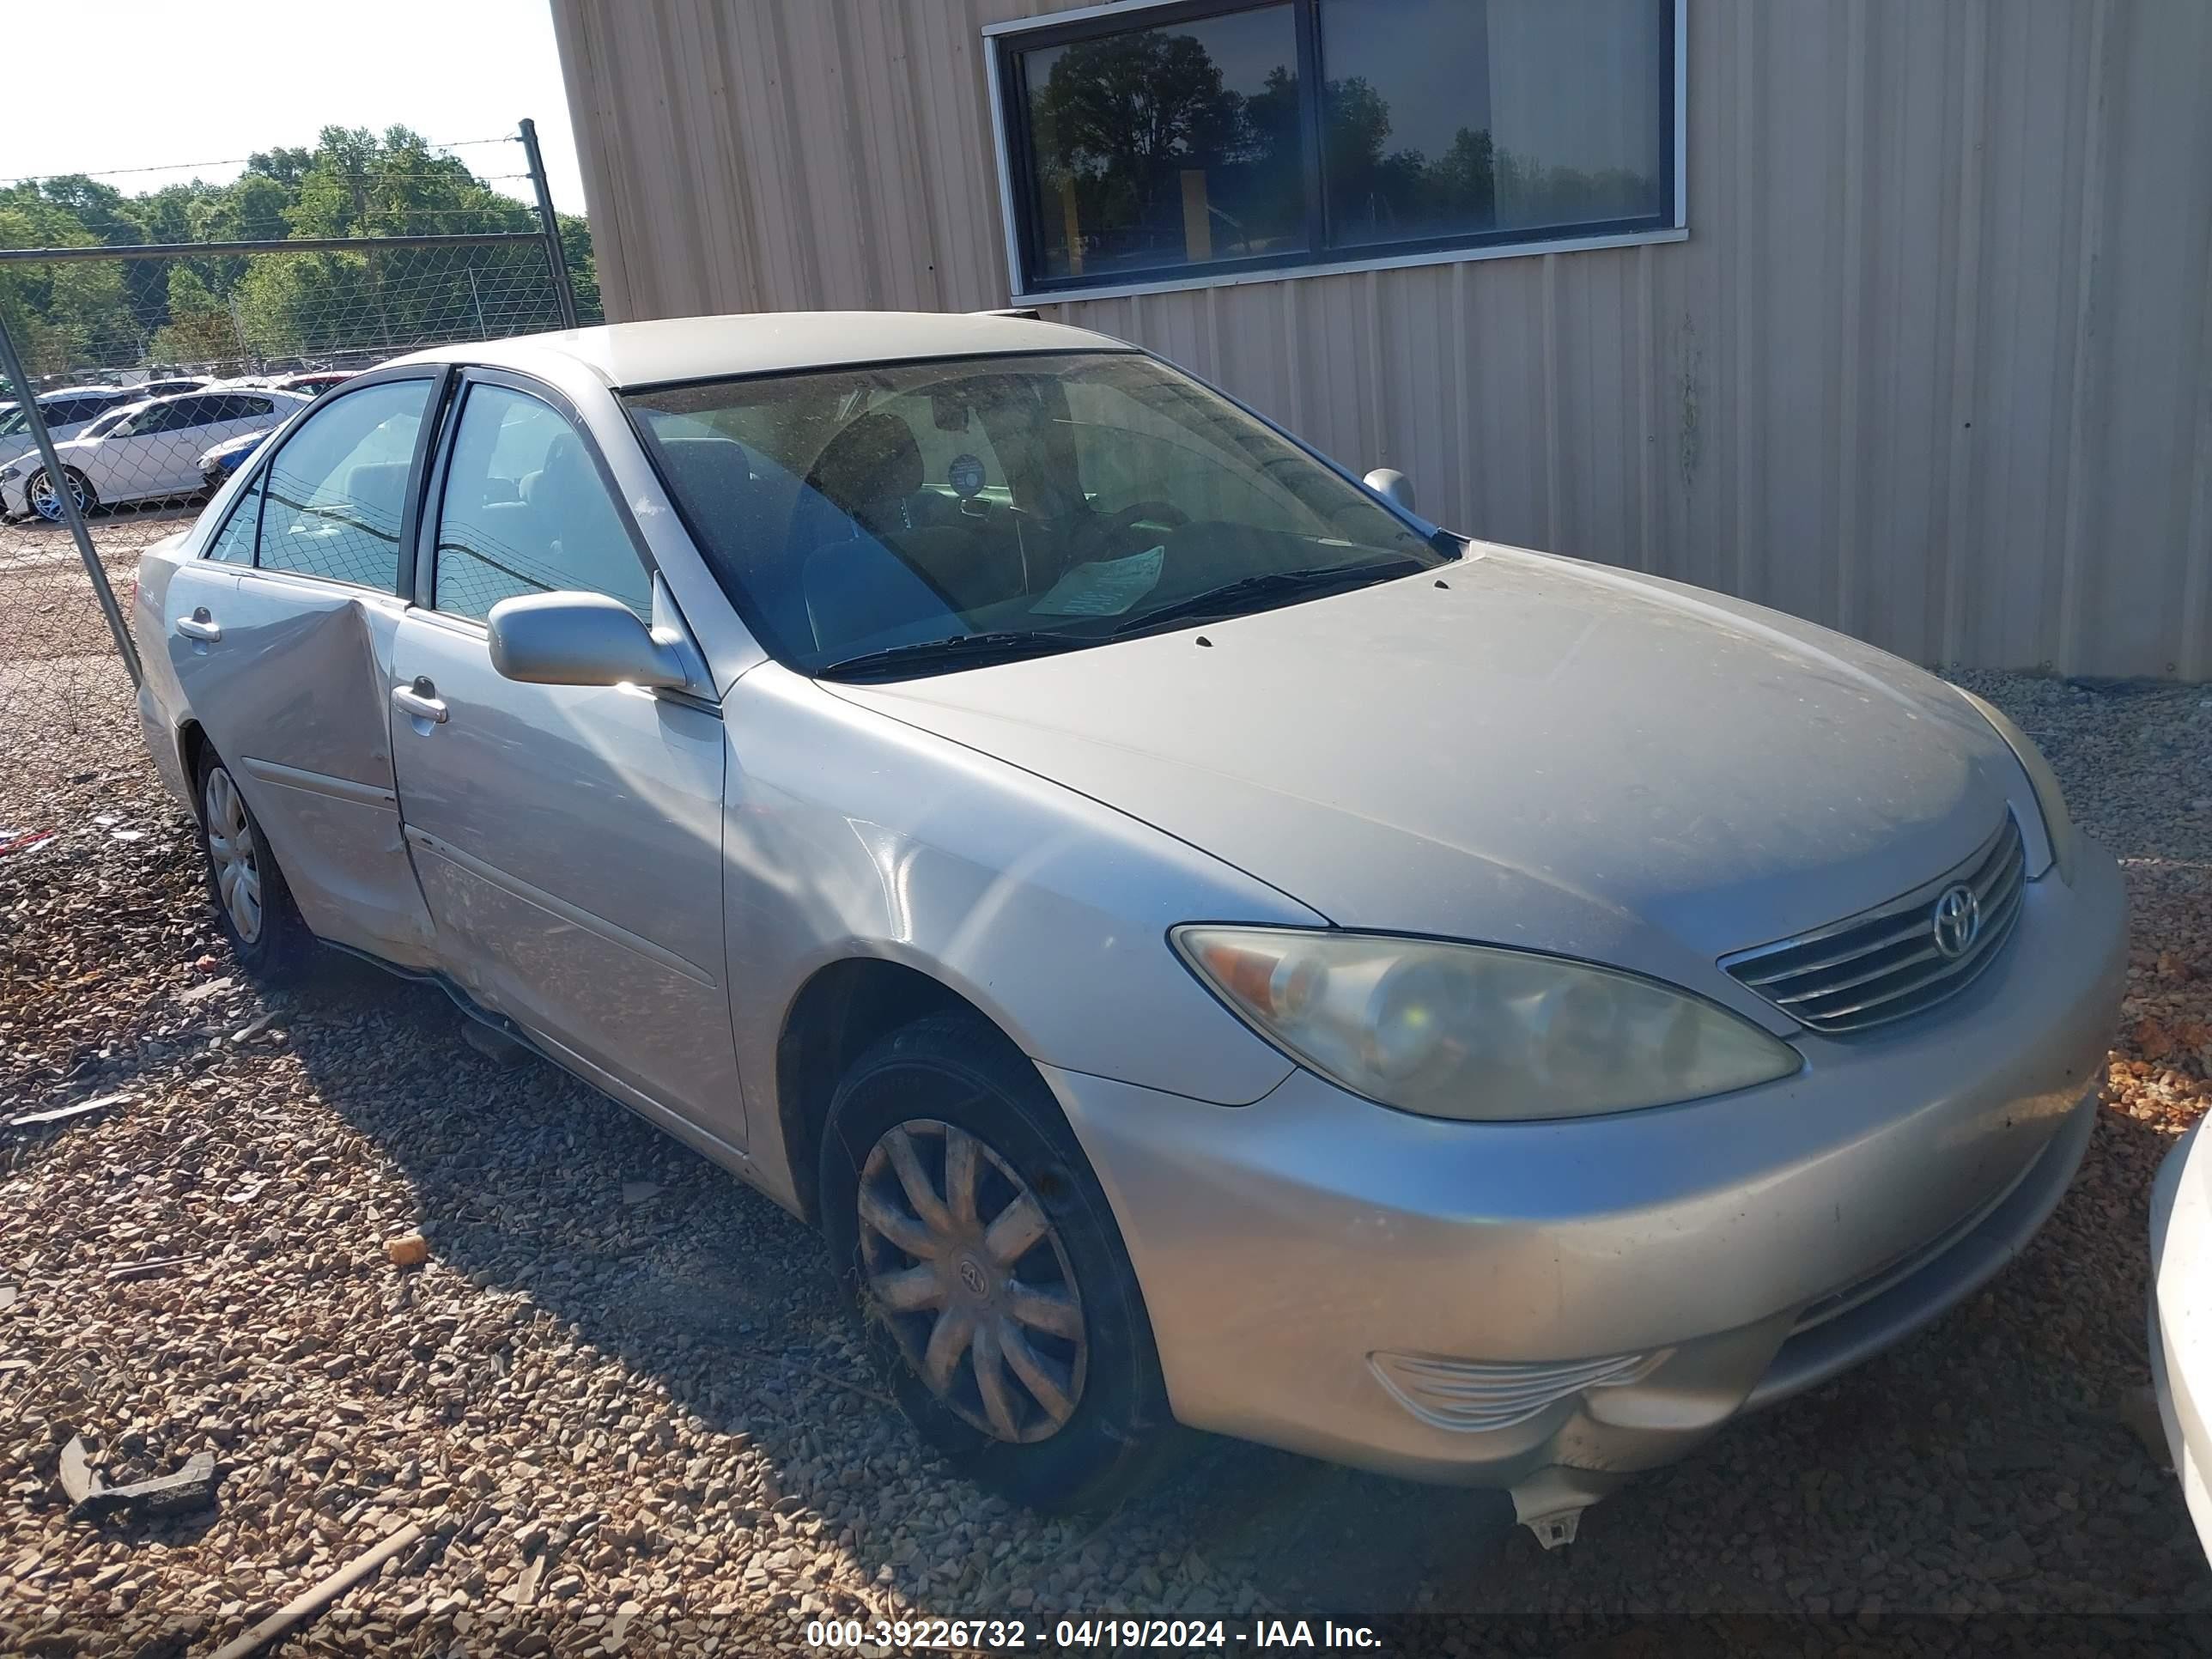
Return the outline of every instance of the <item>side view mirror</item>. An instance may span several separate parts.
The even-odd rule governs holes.
[[[680,688],[690,683],[681,654],[673,645],[656,638],[629,607],[606,595],[580,592],[557,592],[507,599],[494,605],[487,617],[491,663],[501,676],[520,683],[580,686],[609,686],[627,684],[649,688]]]
[[[1367,473],[1363,481],[1366,487],[1386,498],[1407,514],[1417,513],[1413,482],[1402,472],[1394,469],[1378,468]]]

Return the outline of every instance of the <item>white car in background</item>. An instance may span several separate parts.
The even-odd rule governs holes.
[[[2212,1474],[2212,1438],[2204,1413],[2212,1395],[2212,1143],[2203,1139],[2200,1125],[2189,1132],[2164,1161],[2155,1182],[2151,1202],[2152,1288],[2148,1336],[2153,1384],[2172,1462],[2179,1475],[2190,1515],[2208,1553],[2212,1555],[2212,1492],[2206,1483]]]
[[[200,459],[210,447],[243,434],[272,429],[313,400],[307,395],[267,387],[218,387],[136,402],[104,414],[55,448],[81,510],[96,506],[190,496],[204,489]],[[13,518],[32,514],[53,521],[63,516],[59,498],[40,455],[33,450],[0,465],[0,515]]]
[[[136,389],[95,386],[59,388],[39,394],[37,403],[51,436],[57,442],[76,436],[100,417],[145,399],[153,394]],[[10,403],[0,410],[0,455],[13,455],[33,446],[26,413],[19,403]]]

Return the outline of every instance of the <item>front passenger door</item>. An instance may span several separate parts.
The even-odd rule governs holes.
[[[632,688],[523,684],[501,678],[489,661],[485,618],[499,599],[527,593],[575,590],[613,596],[649,621],[681,628],[586,439],[568,414],[526,382],[485,371],[471,374],[439,462],[443,478],[425,514],[415,604],[401,619],[393,659],[392,744],[405,831],[448,970],[477,998],[556,1047],[625,1099],[673,1113],[731,1146],[744,1139],[724,972],[720,829],[725,750],[720,710],[711,703]]]

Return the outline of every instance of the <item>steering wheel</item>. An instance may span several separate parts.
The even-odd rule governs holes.
[[[1072,562],[1086,562],[1113,538],[1146,520],[1165,523],[1171,528],[1189,523],[1189,515],[1171,503],[1162,501],[1142,501],[1127,505],[1109,514],[1084,520],[1071,538]]]

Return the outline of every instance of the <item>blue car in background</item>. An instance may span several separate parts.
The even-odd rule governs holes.
[[[237,435],[210,448],[200,458],[200,471],[210,491],[218,489],[246,459],[270,435],[270,430],[263,430]]]

